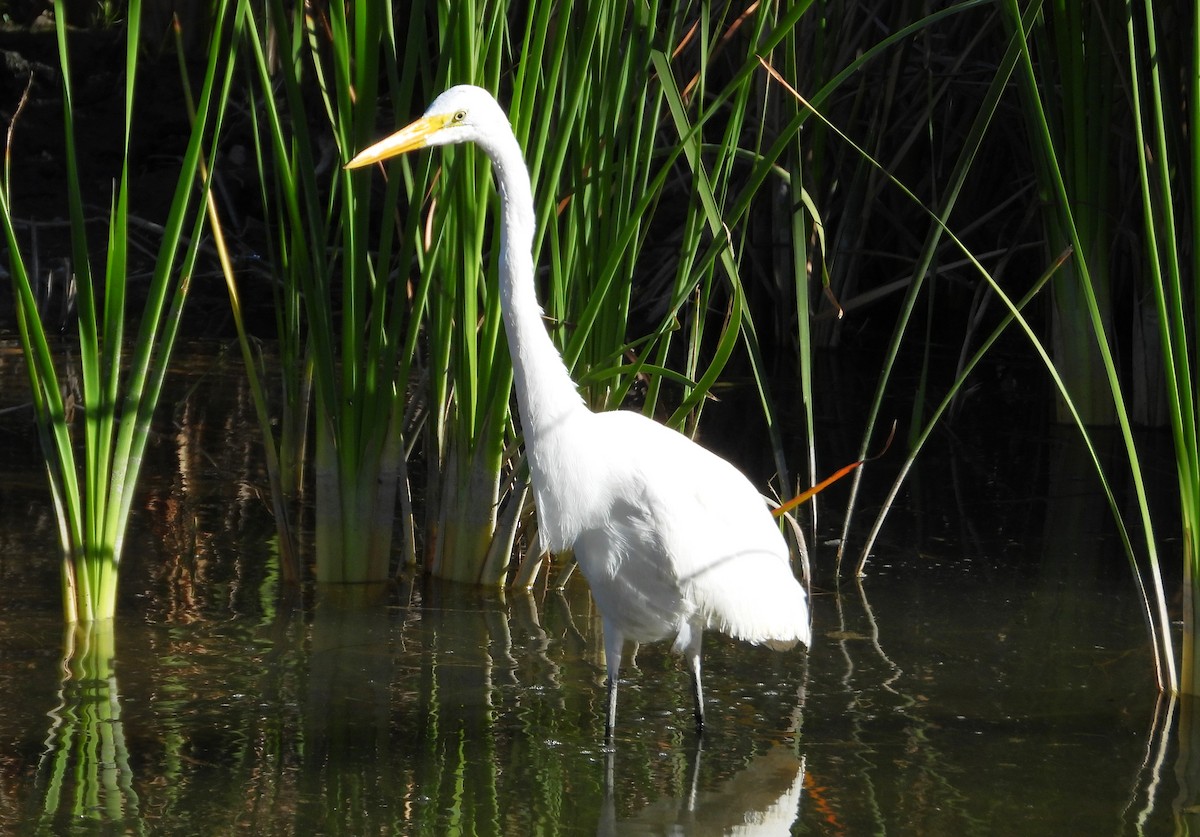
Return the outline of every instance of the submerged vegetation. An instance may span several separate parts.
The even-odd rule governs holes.
[[[1163,32],[1196,32],[1196,9],[1177,3],[1091,4],[966,0],[937,8],[905,0],[874,11],[839,2],[676,4],[333,3],[301,12],[282,0],[226,0],[176,42],[142,30],[139,1],[105,17],[123,35],[124,131],[102,246],[97,246],[80,175],[73,47],[62,2],[55,5],[75,310],[71,340],[53,340],[54,316],[14,180],[31,151],[19,112],[11,121],[0,203],[15,301],[12,322],[29,364],[33,405],[62,534],[64,608],[69,621],[111,618],[123,535],[154,409],[198,265],[218,254],[262,436],[283,581],[386,581],[404,567],[489,586],[530,584],[541,566],[496,298],[491,179],[482,156],[465,149],[395,161],[382,179],[341,169],[355,151],[413,116],[450,83],[479,83],[506,102],[535,181],[540,292],[551,334],[595,409],[638,408],[694,435],[720,381],[750,380],[775,480],[763,492],[788,497],[840,463],[821,461],[813,371],[819,351],[855,348],[877,384],[857,459],[876,451],[898,401],[906,459],[892,497],[932,434],[969,416],[972,396],[1004,362],[1046,382],[1039,408],[1076,428],[1101,480],[1144,603],[1164,690],[1200,691],[1196,644],[1200,483],[1196,404],[1197,202],[1200,197],[1200,45]],[[145,286],[132,287],[130,169],[138,163],[139,83],[160,48],[187,53],[180,89],[198,90],[175,192]],[[1137,427],[1166,427],[1175,448],[1181,538],[1156,529]],[[837,556],[814,561],[815,575],[839,578],[866,571],[885,505],[864,548],[849,537],[865,468],[857,471]],[[785,438],[771,381],[797,380],[800,439]],[[1173,649],[1164,575],[1185,574],[1183,649]],[[1123,453],[1118,467],[1098,455],[1098,424],[1114,425]],[[243,189],[230,189],[221,172],[236,155]],[[134,298],[146,303],[135,325],[124,319]],[[1133,511],[1117,495],[1126,479],[1134,487]],[[814,506],[801,527],[813,535],[821,524]]]

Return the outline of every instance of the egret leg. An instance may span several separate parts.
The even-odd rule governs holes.
[[[704,704],[701,680],[701,652],[702,630],[698,627],[693,626],[685,651],[685,655],[691,676],[696,730],[698,736],[703,734],[704,726]]]
[[[619,673],[624,639],[621,632],[605,621],[603,625],[607,675],[607,703],[605,733],[605,746],[612,746],[615,731],[617,692]]]

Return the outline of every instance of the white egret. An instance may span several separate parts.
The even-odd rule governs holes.
[[[501,308],[514,372],[514,382],[543,545],[556,552],[572,548],[601,614],[607,670],[606,743],[614,734],[618,678],[624,641],[649,642],[674,636],[674,649],[686,657],[692,681],[697,732],[703,731],[704,714],[700,659],[702,630],[714,628],[739,639],[783,650],[811,640],[806,594],[792,573],[787,546],[762,497],[735,467],[682,435],[642,415],[626,411],[595,413],[587,408],[544,325],[535,289],[532,249],[535,215],[530,179],[521,150],[503,109],[487,91],[471,86],[456,86],[439,95],[420,119],[357,155],[346,167],[360,167],[419,148],[473,142],[491,159],[501,202],[499,282]]]

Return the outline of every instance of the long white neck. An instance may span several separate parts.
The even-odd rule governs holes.
[[[530,180],[518,142],[509,131],[502,136],[491,137],[484,149],[493,163],[502,209],[500,233],[500,301],[514,372],[514,383],[527,450],[535,460],[539,443],[572,412],[585,408],[584,402],[543,322],[543,312],[536,295],[532,249],[535,227],[534,205]]]

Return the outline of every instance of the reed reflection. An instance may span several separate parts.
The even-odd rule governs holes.
[[[115,638],[111,619],[67,626],[63,640],[62,677],[57,704],[48,714],[50,723],[38,769],[34,797],[39,827],[57,832],[67,824],[84,820],[127,825],[139,831],[139,799],[134,787],[134,776],[127,747],[115,667]]]

